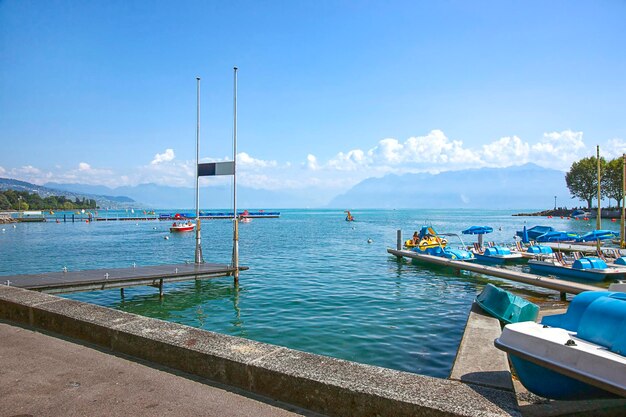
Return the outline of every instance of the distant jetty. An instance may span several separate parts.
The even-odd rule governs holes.
[[[572,217],[571,214],[576,209],[560,208],[555,209],[550,209],[537,212],[527,213],[521,213],[513,214],[513,216],[542,216],[546,217],[550,216],[555,217]],[[619,219],[621,216],[621,209],[610,208],[608,209],[601,209],[601,217],[611,219]],[[597,214],[597,209],[591,209],[592,216],[589,216],[595,218],[596,212]],[[580,218],[583,216],[578,216],[576,217]]]

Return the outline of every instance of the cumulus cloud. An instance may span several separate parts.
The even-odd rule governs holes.
[[[91,167],[88,163],[82,162],[80,162],[78,166],[78,170],[81,171],[88,171],[92,168]]]
[[[311,154],[308,154],[306,158],[306,167],[311,170],[316,170],[319,168],[316,156]]]
[[[1,166],[0,167],[0,175],[4,175],[7,171]]]
[[[610,160],[621,156],[626,153],[626,143],[623,139],[617,138],[613,138],[608,141],[606,149],[601,148],[601,155]]]
[[[160,154],[158,152],[154,157],[154,158],[151,162],[152,165],[156,165],[164,162],[168,162],[172,161],[175,157],[175,154],[173,149],[169,148],[164,152]]]
[[[268,161],[259,159],[252,158],[248,153],[243,152],[237,154],[237,161],[238,167],[243,169],[248,168],[255,169],[260,168],[277,167],[277,162],[272,160]]]

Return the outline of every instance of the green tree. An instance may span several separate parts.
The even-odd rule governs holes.
[[[7,210],[11,208],[11,204],[7,197],[3,194],[5,193],[0,193],[0,210]]]
[[[623,167],[624,165],[622,157],[618,157],[607,163],[605,172],[602,183],[602,191],[603,195],[611,199],[615,199],[617,202],[617,208],[620,209],[623,196]]]
[[[566,183],[569,190],[573,197],[587,202],[587,208],[591,210],[593,199],[597,197],[597,188],[598,184],[597,177],[597,157],[588,157],[573,163],[570,169],[566,174]],[[606,160],[601,157],[600,160],[601,178],[606,165]]]

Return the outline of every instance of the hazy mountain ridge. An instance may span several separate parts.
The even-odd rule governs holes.
[[[102,207],[123,208],[137,205],[136,201],[126,196],[114,196],[95,193],[67,190],[46,186],[48,185],[41,186],[27,182],[14,179],[4,178],[0,178],[0,189],[2,191],[11,189],[17,191],[33,193],[37,193],[43,198],[50,196],[64,196],[69,199],[75,200],[77,198],[82,199],[84,198],[96,200],[97,204]]]
[[[423,174],[387,175],[381,178],[370,178],[356,185],[345,193],[336,197],[329,203],[328,207],[373,208],[463,208],[524,209],[540,207],[553,207],[555,195],[559,206],[574,206],[580,202],[571,199],[565,180],[565,173],[557,170],[543,168],[531,163],[523,165],[504,168],[486,168],[444,172],[437,174]]]

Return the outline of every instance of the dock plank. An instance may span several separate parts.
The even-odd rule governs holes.
[[[161,281],[166,282],[174,282],[186,280],[211,278],[228,276],[234,273],[235,269],[229,265],[213,263],[184,263],[152,266],[142,266],[126,268],[111,268],[88,270],[49,272],[45,273],[4,276],[0,276],[0,284],[51,293],[62,292],[87,291],[94,289],[116,288],[143,285],[155,285]],[[247,270],[247,267],[240,267],[239,270]]]
[[[585,284],[521,272],[517,271],[477,264],[471,262],[457,261],[429,255],[420,254],[413,251],[403,250],[399,250],[388,248],[387,252],[397,257],[405,257],[422,261],[438,265],[449,266],[457,269],[470,271],[528,284],[561,292],[561,293],[578,294],[585,291],[595,291],[602,290],[602,288]]]

